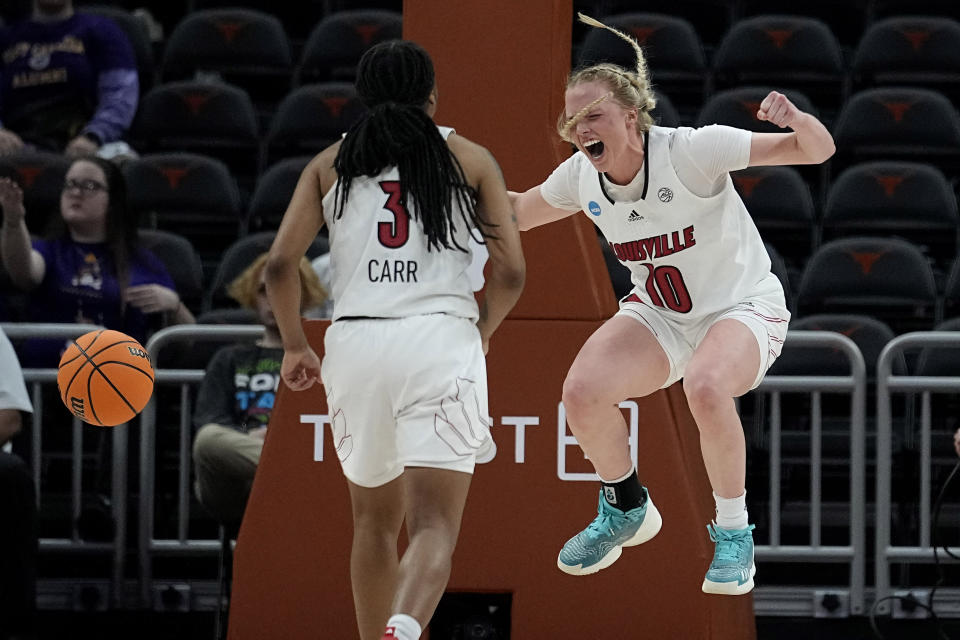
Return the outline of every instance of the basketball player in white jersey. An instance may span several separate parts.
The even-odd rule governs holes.
[[[486,149],[432,122],[437,100],[433,66],[428,54],[414,43],[396,40],[376,45],[365,53],[358,66],[357,91],[370,111],[337,143],[320,153],[304,170],[273,245],[267,267],[268,292],[286,349],[280,374],[291,390],[302,391],[321,379],[327,399],[338,456],[349,486],[355,519],[350,573],[361,640],[415,640],[431,617],[447,583],[462,514],[477,454],[493,443],[489,436],[485,355],[490,337],[520,296],[526,274],[517,225],[499,167]],[[308,344],[300,323],[297,263],[324,222],[329,228],[334,306],[332,326],[326,332],[323,365]],[[490,263],[483,302],[478,310],[469,278],[471,236],[487,245]],[[397,538],[405,518],[410,543],[401,561],[397,557]]]
[[[643,397],[682,379],[688,404],[700,430],[702,454],[716,502],[716,521],[706,528],[717,546],[701,588],[706,593],[744,594],[753,588],[753,540],[745,503],[745,440],[733,399],[756,387],[780,352],[789,318],[780,281],[770,272],[771,263],[757,231],[734,188],[728,172],[755,165],[822,163],[835,152],[832,137],[820,122],[774,91],[763,100],[756,117],[793,132],[762,134],[716,125],[697,129],[656,127],[649,113],[655,106],[642,51],[632,38],[609,29],[633,45],[638,59],[635,71],[604,63],[574,72],[568,80],[558,132],[579,149],[541,184],[521,194],[512,194],[521,230],[549,223],[581,210],[598,226],[622,263],[632,271],[633,291],[620,302],[620,311],[588,339],[569,370],[561,394],[570,428],[602,481],[597,519],[565,544],[558,558],[559,569],[574,575],[591,574],[610,565],[620,556],[622,547],[646,542],[658,533],[662,521],[629,456],[626,425],[617,404],[628,397]],[[596,27],[609,28],[583,15],[580,20]]]

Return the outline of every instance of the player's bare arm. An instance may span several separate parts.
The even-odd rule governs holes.
[[[508,194],[516,212],[519,229],[524,231],[568,217],[576,212],[556,208],[548,204],[541,194],[540,184],[522,193],[509,191]]]
[[[491,227],[485,231],[492,235],[486,239],[490,264],[484,298],[481,304],[478,325],[485,347],[490,337],[512,308],[521,294],[525,280],[525,265],[515,213],[507,193],[503,177],[498,164],[488,150],[460,136],[451,136],[448,142],[466,172],[468,179],[478,192],[478,210]]]
[[[792,133],[754,133],[752,137],[749,166],[772,165],[820,164],[830,158],[836,150],[832,136],[823,124],[815,117],[798,109],[787,97],[777,91],[771,91],[761,103],[757,116],[761,121],[768,121],[779,127],[792,129]]]
[[[281,374],[288,386],[295,390],[307,389],[319,378],[319,359],[310,348],[301,324],[300,310],[301,306],[300,295],[299,262],[323,225],[322,195],[331,185],[330,176],[337,147],[330,147],[309,163],[302,173],[271,248],[265,271],[268,295],[282,339],[285,352]]]

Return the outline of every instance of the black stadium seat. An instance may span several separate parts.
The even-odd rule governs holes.
[[[249,228],[254,230],[277,229],[289,203],[303,169],[311,160],[313,156],[298,156],[282,160],[267,169],[259,178],[248,208],[247,217]]]
[[[275,104],[289,89],[293,71],[293,65],[290,45],[282,24],[276,17],[259,11],[237,8],[199,10],[185,16],[170,35],[165,46],[160,78],[165,82],[191,78],[198,73],[215,73],[225,81],[245,89],[256,103],[263,105]]]
[[[954,99],[960,96],[960,23],[951,19],[932,16],[900,16],[885,19],[871,25],[858,45],[852,64],[851,75],[854,89],[858,90],[872,86],[883,85],[919,86],[939,90]]]
[[[764,15],[742,20],[736,23],[724,37],[713,59],[716,87],[721,88],[746,85],[774,85],[778,90],[793,89],[803,93],[822,109],[829,107],[834,110],[839,106],[843,93],[843,61],[840,45],[826,23],[813,18],[796,16]]]
[[[286,96],[280,104],[270,124],[265,141],[265,164],[269,165],[281,158],[309,154],[315,154],[339,139],[366,110],[353,85],[340,82],[329,82],[302,86]]]
[[[831,163],[835,169],[860,161],[878,159],[916,160],[935,164],[946,171],[960,167],[960,117],[950,101],[941,93],[926,89],[903,87],[886,87],[863,90],[853,95],[844,105],[833,129],[837,152]]]
[[[201,306],[203,295],[203,270],[200,258],[190,241],[183,236],[170,232],[151,229],[144,229],[139,231],[141,245],[148,249],[162,261],[174,282],[176,290],[184,304],[194,313],[198,313]]]
[[[214,158],[188,153],[163,153],[147,155],[126,165],[124,169],[128,184],[128,196],[130,207],[141,213],[141,219],[151,226],[183,235],[192,241],[207,264],[215,263],[220,253],[245,230],[237,185],[224,164]]]
[[[356,9],[340,11],[329,14],[318,23],[311,32],[303,49],[298,72],[298,80],[300,84],[330,80],[353,81],[359,59],[367,49],[379,42],[402,37],[402,15],[393,11]]]
[[[662,14],[646,13],[628,13],[604,17],[604,23],[636,39],[643,49],[647,62],[652,84],[669,95],[681,111],[689,106],[701,103],[707,89],[706,80],[708,76],[705,58],[701,43],[692,25],[684,19]],[[586,34],[576,65],[582,67],[601,62],[610,62],[632,70],[636,68],[636,53],[631,45],[606,29],[593,28]]]
[[[850,235],[896,236],[903,237],[919,246],[945,269],[957,253],[960,222],[956,198],[946,178],[941,171],[931,165],[909,162],[879,161],[854,165],[842,173],[831,185],[822,220],[824,241]]]
[[[793,265],[799,266],[812,252],[818,242],[814,206],[810,189],[797,170],[792,167],[758,166],[730,173],[735,187],[765,241],[773,245]]]
[[[822,245],[809,260],[803,273],[798,293],[797,310],[801,316],[819,313],[867,313],[885,322],[897,333],[931,329],[938,319],[938,301],[934,275],[926,258],[917,247],[904,240],[892,238],[855,237],[836,240]]]
[[[0,177],[10,177],[23,189],[27,226],[30,232],[37,235],[43,234],[52,218],[60,216],[60,198],[65,177],[71,161],[61,154],[42,152],[26,152],[0,157]]]
[[[156,86],[142,98],[131,132],[131,139],[138,150],[148,152],[188,152],[211,156],[221,160],[234,171],[244,187],[251,187],[259,167],[259,145],[257,117],[249,95],[241,89],[230,84],[193,81],[179,81]]]

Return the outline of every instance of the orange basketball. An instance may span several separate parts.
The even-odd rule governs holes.
[[[145,407],[152,395],[154,384],[154,371],[147,353],[138,341],[123,333],[112,330],[100,330],[85,334],[72,342],[60,360],[57,381],[62,401],[73,414],[89,424],[100,426],[114,426],[129,421]]]

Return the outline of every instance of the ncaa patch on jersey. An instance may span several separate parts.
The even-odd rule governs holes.
[[[594,201],[590,201],[588,204],[588,208],[590,213],[595,216],[601,216],[602,211],[598,203]]]

